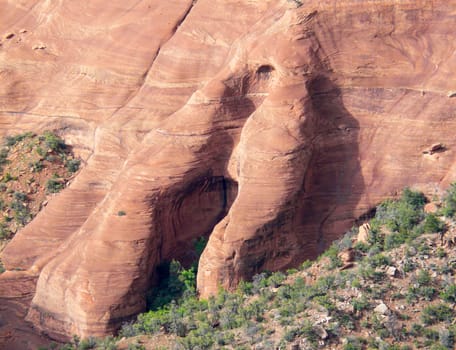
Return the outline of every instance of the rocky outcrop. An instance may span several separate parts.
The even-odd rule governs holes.
[[[56,128],[85,160],[85,167],[70,186],[52,200],[30,225],[18,233],[1,255],[7,269],[22,268],[39,279],[26,319],[57,340],[76,333],[82,336],[107,334],[144,308],[144,293],[152,284],[158,263],[172,258],[185,259],[195,237],[211,235],[199,264],[198,287],[202,296],[209,296],[221,285],[228,288],[262,270],[275,270],[290,267],[318,254],[374,204],[409,184],[430,193],[440,190],[456,177],[454,128],[456,100],[446,96],[454,87],[456,63],[453,23],[454,4],[450,2],[377,2],[360,6],[359,2],[318,1],[299,6],[293,1],[164,1],[126,1],[83,4],[76,2],[23,1],[21,6],[8,3],[2,13],[8,20],[0,22],[1,34],[14,33],[13,37],[1,40],[2,72],[5,82],[0,88],[0,130],[4,134],[20,130]],[[446,145],[443,151],[424,155],[422,150],[434,144]]]

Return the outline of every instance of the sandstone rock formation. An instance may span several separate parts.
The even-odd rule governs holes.
[[[165,260],[185,257],[195,237],[211,235],[199,264],[198,287],[203,297],[215,292],[219,285],[230,288],[259,271],[285,269],[315,256],[377,202],[408,185],[433,193],[447,186],[456,176],[455,152],[456,99],[447,98],[448,92],[455,91],[456,45],[454,30],[455,1],[310,1],[299,7],[297,1],[129,0],[77,2],[67,0],[51,1],[0,2],[0,63],[2,82],[0,89],[0,134],[27,130],[56,129],[85,161],[85,166],[70,187],[51,200],[42,212],[7,247],[1,256],[8,270],[24,269],[26,275],[37,278],[36,290],[26,318],[38,329],[58,340],[73,335],[102,335],[113,331],[123,322],[145,308],[144,294],[154,280],[156,265]],[[9,296],[12,277],[14,270],[0,277],[1,296]],[[444,152],[422,155],[422,150],[435,143],[445,144]]]

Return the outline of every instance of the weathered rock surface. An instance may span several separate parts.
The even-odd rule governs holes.
[[[163,260],[186,257],[193,238],[211,234],[199,264],[198,287],[203,297],[215,292],[220,284],[228,288],[260,271],[290,267],[316,255],[373,205],[407,185],[434,193],[456,178],[455,145],[456,99],[448,98],[449,91],[455,91],[456,45],[454,26],[456,7],[455,1],[403,1],[399,2],[311,1],[298,8],[294,1],[137,1],[129,0],[77,2],[64,0],[56,2],[23,0],[19,2],[0,1],[0,77],[0,133],[56,128],[85,160],[85,167],[69,187],[50,201],[34,221],[18,234],[1,255],[7,269],[21,268],[38,280],[27,318],[38,329],[57,339],[73,335],[101,335],[115,330],[119,324],[144,308],[144,291],[151,286],[156,266]],[[7,297],[13,287],[8,274],[0,276],[0,295]],[[445,144],[444,151],[423,155],[422,150],[434,144]]]

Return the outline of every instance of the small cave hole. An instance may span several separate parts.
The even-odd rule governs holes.
[[[261,65],[257,70],[257,75],[259,78],[260,79],[269,79],[274,69],[271,65]]]

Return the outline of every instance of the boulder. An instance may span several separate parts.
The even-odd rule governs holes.
[[[374,312],[375,312],[382,315],[387,315],[389,313],[389,309],[383,302],[379,304],[374,308]]]
[[[424,209],[425,213],[437,213],[440,208],[440,203],[435,202],[432,202],[425,204]]]
[[[368,243],[368,241],[370,233],[370,225],[369,223],[365,223],[361,225],[358,230],[357,241],[359,243]]]

